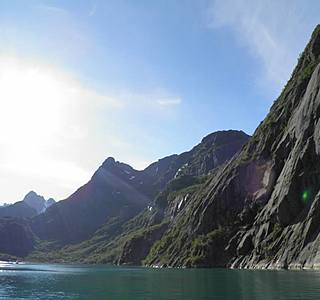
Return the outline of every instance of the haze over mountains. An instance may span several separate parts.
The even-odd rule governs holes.
[[[2,218],[0,224],[0,252],[33,260],[129,264],[141,264],[153,266],[220,267],[253,268],[319,268],[320,219],[319,214],[320,190],[320,26],[317,26],[290,79],[263,122],[258,127],[251,138],[241,131],[232,130],[216,132],[206,137],[190,151],[177,155],[168,156],[152,164],[143,171],[138,171],[109,157],[98,169],[87,184],[81,187],[68,198],[53,205],[41,213],[40,206],[34,216],[21,215],[17,218]]]

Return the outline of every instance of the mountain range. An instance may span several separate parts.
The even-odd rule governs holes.
[[[95,172],[90,181],[66,199],[58,202],[45,209],[35,208],[36,214],[30,216],[26,209],[19,215],[0,218],[0,253],[41,261],[130,264],[151,266],[259,268],[319,268],[320,256],[320,60],[320,25],[315,28],[308,44],[299,59],[290,79],[264,119],[251,137],[241,131],[232,130],[215,132],[204,138],[199,144],[189,151],[161,159],[139,172],[128,165],[109,157]],[[21,201],[29,205],[33,201]]]
[[[43,247],[44,241],[50,242],[50,247],[56,250],[94,238],[97,232],[108,229],[105,238],[109,239],[121,230],[121,226],[136,216],[153,203],[155,197],[165,188],[168,183],[178,177],[189,178],[189,181],[206,175],[212,170],[232,157],[248,140],[249,136],[241,131],[230,130],[212,133],[204,138],[199,144],[192,149],[179,155],[172,155],[161,159],[141,171],[137,171],[128,165],[117,161],[111,157],[107,158],[94,174],[88,183],[81,187],[66,199],[58,202],[39,214],[21,215],[6,215],[13,217],[28,217],[21,226],[26,233],[32,232],[32,250],[27,253],[37,253],[38,249]],[[12,209],[19,205],[27,205],[26,201],[21,201],[11,206],[7,206],[2,209]],[[17,255],[13,250],[9,255]],[[49,249],[45,249],[47,258]],[[15,220],[16,224],[21,221]],[[0,247],[0,252],[4,252]]]

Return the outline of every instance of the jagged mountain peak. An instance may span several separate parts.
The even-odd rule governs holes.
[[[24,201],[28,201],[28,199],[32,199],[37,198],[38,200],[42,199],[45,200],[43,196],[37,194],[35,191],[32,190],[26,194],[23,200]]]
[[[49,198],[47,201],[47,207],[52,205],[57,202],[52,198]]]
[[[22,201],[26,203],[32,208],[36,210],[38,214],[43,212],[50,206],[55,203],[55,199],[51,198],[47,200],[42,196],[37,194],[34,190],[31,191],[27,193]]]
[[[133,171],[138,172],[135,170],[129,165],[119,161],[116,161],[115,158],[111,157],[108,157],[103,163],[100,168],[111,171],[120,171],[118,170],[127,171]]]
[[[25,198],[25,199],[30,197],[39,196],[35,191],[32,190],[26,194],[24,198]]]
[[[103,162],[102,166],[105,167],[112,166],[116,164],[116,161],[114,157],[109,157]]]

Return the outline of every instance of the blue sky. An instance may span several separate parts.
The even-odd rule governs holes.
[[[0,5],[0,74],[0,94],[2,110],[2,134],[5,138],[0,139],[0,203],[20,200],[31,188],[45,196],[63,199],[88,180],[96,168],[110,155],[139,169],[164,156],[188,150],[210,132],[223,129],[240,129],[251,134],[266,114],[290,75],[300,53],[303,49],[319,19],[317,15],[320,5],[319,1],[253,1],[245,0],[155,1],[103,0],[45,1],[1,0]]]

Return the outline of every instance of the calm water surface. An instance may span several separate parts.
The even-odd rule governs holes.
[[[148,299],[156,300],[169,299],[185,300],[226,299],[230,300],[245,299],[288,299],[292,300],[299,299],[320,299],[320,272],[312,271],[259,271],[212,269],[158,269],[132,268],[105,266],[63,265],[41,264],[28,264],[10,265],[0,262],[0,299],[95,299],[126,300]]]

